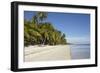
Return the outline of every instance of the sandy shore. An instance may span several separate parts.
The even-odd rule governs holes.
[[[25,47],[24,54],[24,60],[25,62],[38,61],[44,61],[57,60],[66,60],[71,59],[71,53],[70,49],[68,45],[58,45],[54,46],[33,46]]]

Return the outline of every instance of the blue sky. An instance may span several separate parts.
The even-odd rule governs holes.
[[[54,27],[64,33],[65,33],[67,40],[72,43],[74,42],[75,43],[89,43],[90,39],[90,15],[89,14],[85,14],[73,13],[64,13],[52,12],[48,12],[48,16],[46,20],[44,21],[51,22],[52,23]],[[37,12],[29,11],[25,11],[24,14],[24,18],[28,20],[31,20],[33,15]]]

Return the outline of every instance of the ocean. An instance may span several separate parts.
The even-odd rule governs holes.
[[[71,53],[72,59],[89,59],[90,57],[90,44],[77,44],[73,45],[69,45],[71,49]]]

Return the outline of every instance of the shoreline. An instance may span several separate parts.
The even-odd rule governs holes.
[[[24,60],[25,62],[38,61],[45,61],[58,60],[70,60],[71,58],[71,50],[69,46],[67,45],[56,45],[52,46],[50,45],[40,46],[34,45],[36,46],[31,46],[25,47],[24,54]]]

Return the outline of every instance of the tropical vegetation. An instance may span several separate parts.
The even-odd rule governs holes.
[[[65,34],[58,30],[54,28],[53,24],[50,22],[45,21],[47,18],[48,14],[45,12],[36,12],[36,13],[32,18],[31,20],[24,19],[24,44],[25,46],[34,45],[53,45],[66,44],[67,42],[65,38],[66,37]]]

